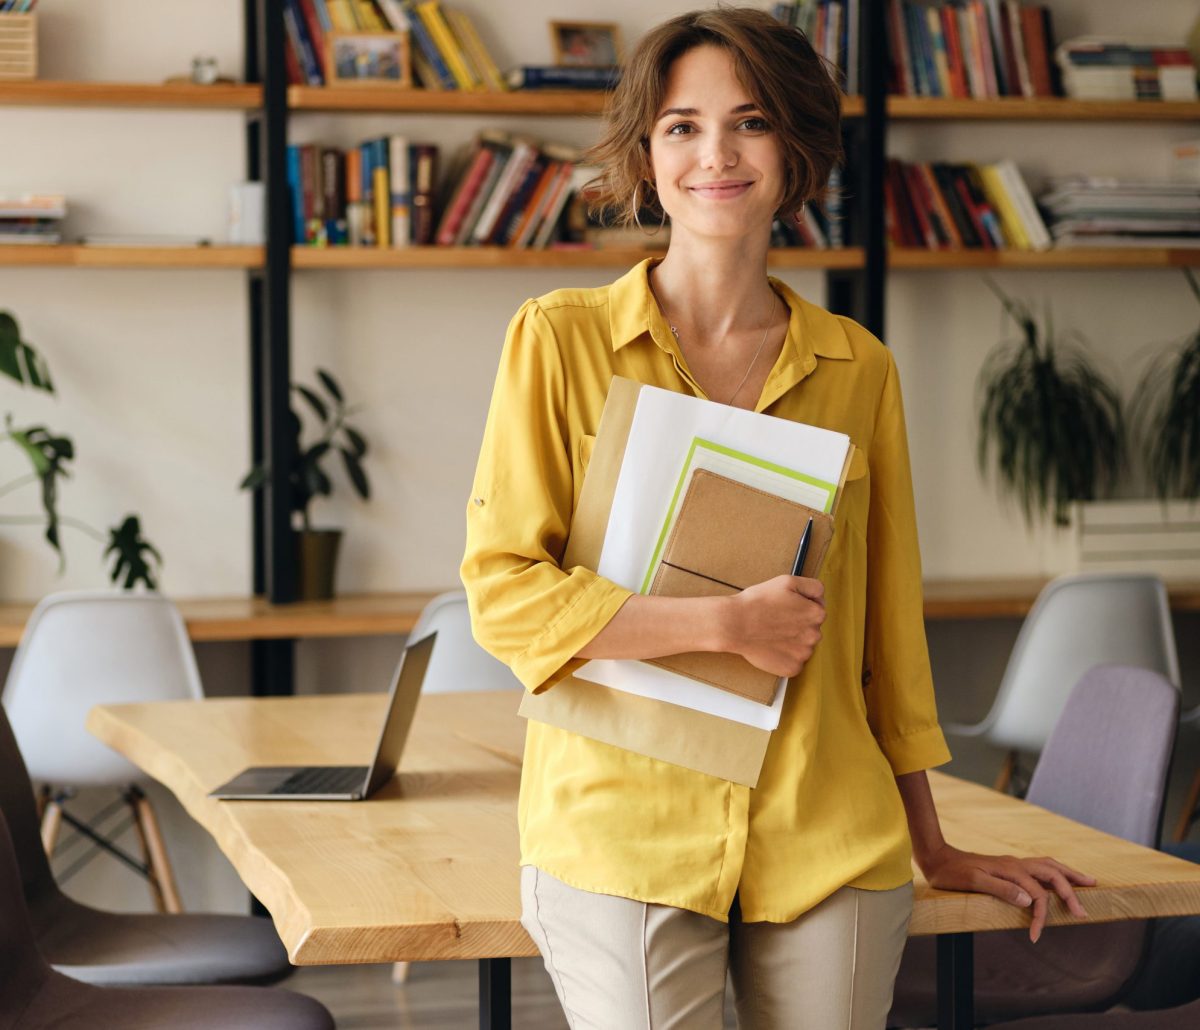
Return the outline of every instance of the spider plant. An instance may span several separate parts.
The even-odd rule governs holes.
[[[31,466],[31,473],[0,485],[0,497],[35,483],[39,484],[42,515],[0,515],[0,525],[45,524],[44,537],[59,557],[61,570],[65,563],[59,530],[65,526],[82,532],[106,546],[104,558],[112,557],[111,580],[131,589],[141,582],[151,589],[156,589],[155,570],[161,563],[161,555],[142,535],[138,516],[129,514],[119,525],[110,528],[106,535],[81,520],[62,515],[59,510],[60,483],[70,477],[69,463],[76,457],[72,439],[55,433],[43,425],[18,427],[10,413],[5,416],[0,442],[11,442],[25,455]],[[32,345],[23,340],[16,320],[10,313],[0,311],[0,374],[23,387],[54,395],[54,386],[45,360]]]
[[[992,464],[1001,490],[1016,498],[1028,525],[1048,514],[1058,526],[1068,525],[1071,502],[1093,499],[1115,479],[1124,448],[1124,425],[1116,389],[1090,363],[1076,333],[1061,339],[1056,336],[1049,307],[1040,326],[1028,305],[1005,294],[992,280],[985,280],[1019,330],[1019,337],[999,344],[987,357],[979,379],[978,463],[985,475]]]
[[[1180,344],[1163,353],[1149,365],[1140,382],[1134,409],[1134,422],[1146,447],[1149,474],[1156,493],[1164,500],[1171,497],[1200,498],[1200,327]],[[1194,295],[1200,302],[1200,281],[1191,269],[1183,269]]]

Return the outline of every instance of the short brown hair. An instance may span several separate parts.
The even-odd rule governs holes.
[[[738,78],[761,110],[779,140],[786,176],[779,214],[793,215],[808,201],[821,196],[834,166],[842,159],[841,127],[841,92],[825,60],[819,56],[801,30],[784,25],[765,11],[750,8],[724,7],[680,15],[651,30],[640,39],[608,104],[604,136],[588,153],[587,160],[600,166],[600,174],[587,188],[589,206],[619,224],[635,223],[638,206],[662,214],[652,180],[648,137],[663,103],[668,73],[675,59],[698,46],[713,45],[730,52]]]

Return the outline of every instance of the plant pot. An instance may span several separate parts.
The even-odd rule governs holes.
[[[321,530],[302,530],[297,533],[298,596],[300,600],[327,600],[333,598],[336,573],[336,564],[339,547],[343,535],[341,530],[325,529]]]
[[[1078,546],[1078,567],[1080,571],[1134,571],[1155,573],[1165,580],[1193,579],[1200,575],[1200,503],[1186,501],[1126,500],[1081,503],[1077,508]]]

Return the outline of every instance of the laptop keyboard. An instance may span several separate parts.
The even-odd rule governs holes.
[[[298,770],[270,792],[279,795],[314,794],[350,794],[362,790],[367,773],[367,768],[363,766],[347,767],[329,767],[315,767]]]

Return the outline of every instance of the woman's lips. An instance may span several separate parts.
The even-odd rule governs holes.
[[[712,183],[706,183],[689,187],[690,191],[699,196],[715,200],[730,199],[740,196],[748,190],[753,183],[745,181],[723,181]]]

